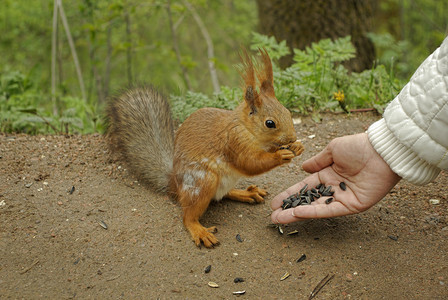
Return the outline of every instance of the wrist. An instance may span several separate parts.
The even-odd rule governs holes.
[[[440,171],[440,169],[428,163],[424,160],[418,157],[418,155],[408,147],[404,145],[400,141],[387,126],[385,120],[381,119],[370,126],[367,132],[369,140],[373,147],[395,173],[404,179],[414,184],[421,185],[427,184],[436,178]]]

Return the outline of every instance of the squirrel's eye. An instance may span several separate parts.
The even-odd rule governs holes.
[[[266,127],[271,128],[276,128],[276,126],[275,122],[271,120],[267,120],[265,123]]]

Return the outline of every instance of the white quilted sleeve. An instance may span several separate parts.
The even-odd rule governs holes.
[[[428,183],[436,178],[441,169],[448,170],[448,38],[446,38],[440,47],[421,64],[408,83],[394,100],[387,106],[382,119],[371,125],[367,131],[370,141],[375,149],[389,165],[393,171],[403,178],[413,183],[422,185]]]

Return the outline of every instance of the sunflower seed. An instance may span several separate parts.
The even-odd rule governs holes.
[[[211,267],[213,266],[209,265],[204,269],[204,273],[209,273],[211,271]]]
[[[102,220],[98,222],[101,227],[107,230],[108,229],[108,225],[103,221]]]
[[[305,260],[306,259],[306,255],[305,254],[301,254],[303,255],[299,258],[298,258],[296,262],[299,263]]]
[[[75,192],[75,186],[72,186],[70,190],[69,189],[68,194],[71,194],[69,195],[73,194],[74,190]]]
[[[278,229],[279,233],[282,234],[284,233],[282,228],[279,224]]]
[[[304,188],[303,186],[302,188],[299,192],[299,194],[303,194],[306,190],[308,186],[308,184],[305,184]]]
[[[333,200],[335,198],[331,197],[325,200],[326,205],[327,204],[330,204]]]
[[[290,197],[287,198],[283,200],[283,204],[287,204],[292,202],[293,201],[292,198],[288,198]]]
[[[245,294],[246,291],[244,290],[240,291],[233,292],[234,295],[241,295]]]
[[[320,194],[316,193],[311,193],[312,196],[316,199],[320,198],[321,197]]]
[[[319,188],[318,191],[321,195],[325,190],[326,189],[325,185],[322,184]]]
[[[217,283],[213,282],[208,282],[208,286],[209,286],[213,288],[218,288],[219,286]]]
[[[238,283],[246,281],[242,278],[238,277],[237,277],[234,279],[234,283]]]
[[[344,192],[346,189],[346,184],[344,182],[340,182],[339,185],[339,186]]]
[[[290,275],[287,271],[281,278],[280,280],[282,281],[289,277]]]
[[[236,240],[239,242],[243,242],[243,240],[240,235],[241,234],[237,234],[236,236]]]
[[[293,230],[295,231],[292,231],[288,233],[286,234],[288,235],[292,235],[297,234],[300,232],[297,230]]]
[[[395,241],[399,240],[398,239],[398,236],[388,235],[389,238]]]

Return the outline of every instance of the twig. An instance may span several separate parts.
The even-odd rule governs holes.
[[[30,266],[21,271],[20,270],[20,274],[23,274],[27,272],[37,264],[39,263],[39,261],[37,258]]]
[[[116,275],[116,276],[106,279],[106,281],[112,281],[119,278],[120,276],[121,275]]]
[[[52,31],[52,43],[51,58],[52,56],[51,63],[51,95],[53,110],[53,114],[56,115],[58,114],[57,106],[56,101],[56,67],[57,45],[57,36],[58,16],[58,12],[59,0],[54,0],[53,20]]]
[[[178,44],[176,33],[176,29],[179,24],[180,23],[173,24],[173,22],[171,10],[171,4],[170,0],[167,1],[167,6],[166,6],[168,17],[170,29],[172,37],[172,39],[173,49],[176,55],[177,60],[180,66],[184,80],[188,90],[192,91],[192,88],[189,77],[187,72],[187,68],[182,64],[182,61],[180,51]]]
[[[215,66],[215,59],[213,43],[207,28],[191,3],[185,0],[183,2],[192,15],[198,26],[206,42],[207,46],[208,62],[210,74],[215,94],[220,92],[220,87],[218,78]]]
[[[328,273],[317,285],[314,289],[310,295],[308,299],[309,300],[313,299],[319,292],[329,281],[333,279],[334,275],[330,276],[330,278]]]
[[[75,46],[70,30],[66,16],[63,7],[62,0],[58,0],[59,8],[60,15],[62,23],[65,29],[69,45],[73,58],[76,71],[77,75],[83,100],[86,101],[86,96],[84,83],[83,79],[80,65]]]

